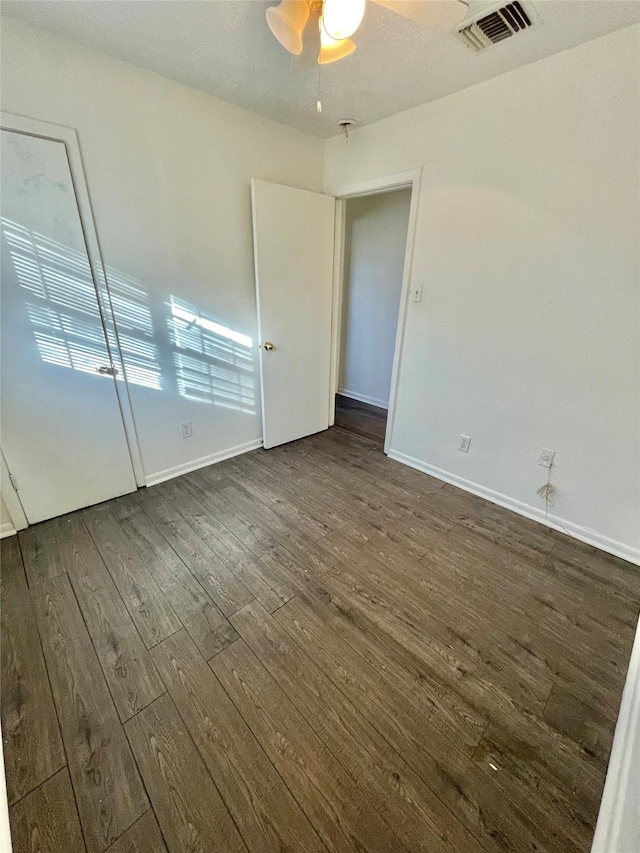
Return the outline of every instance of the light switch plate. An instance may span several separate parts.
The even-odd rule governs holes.
[[[411,302],[422,302],[423,287],[422,283],[414,283],[411,287]]]

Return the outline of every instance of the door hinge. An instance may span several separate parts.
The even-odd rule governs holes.
[[[10,472],[9,473],[9,478],[11,483],[13,487],[16,492],[18,491],[18,486],[17,481],[14,475]]]

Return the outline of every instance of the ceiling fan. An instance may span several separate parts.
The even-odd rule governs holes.
[[[366,8],[366,0],[280,0],[279,5],[269,7],[266,12],[267,23],[273,34],[284,48],[294,56],[293,64],[294,70],[303,70],[319,64],[323,65],[342,59],[355,51],[356,45],[352,37],[362,22]],[[435,33],[448,33],[463,17],[468,7],[464,0],[372,0],[380,5],[405,18]]]

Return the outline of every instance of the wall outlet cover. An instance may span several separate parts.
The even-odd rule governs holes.
[[[458,449],[463,452],[468,452],[470,447],[471,437],[467,435],[460,435],[459,446],[458,444]]]
[[[538,460],[539,465],[547,468],[551,468],[553,464],[555,456],[555,451],[543,447],[540,453]]]
[[[192,436],[192,426],[191,421],[187,421],[180,423],[179,427],[181,438],[184,439],[188,438]]]

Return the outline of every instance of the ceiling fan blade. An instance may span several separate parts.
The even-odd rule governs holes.
[[[300,54],[292,57],[291,69],[294,71],[302,71],[309,70],[317,66],[321,48],[320,37],[320,7],[315,4],[311,7],[308,20],[302,35],[303,48]]]
[[[380,5],[393,12],[412,21],[422,27],[435,33],[447,34],[464,18],[469,6],[461,0],[372,0]]]

